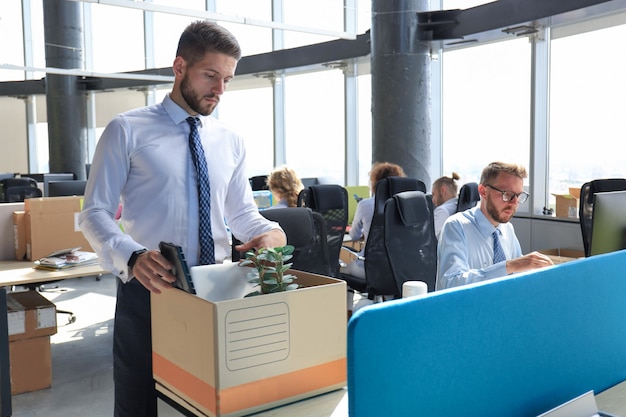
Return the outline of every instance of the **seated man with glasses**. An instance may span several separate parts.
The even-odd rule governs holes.
[[[520,245],[510,221],[520,204],[524,204],[529,194],[523,191],[523,179],[527,177],[526,169],[518,165],[499,162],[493,162],[483,169],[479,185],[480,203],[476,207],[453,215],[447,219],[442,229],[438,244],[438,267],[436,289],[438,290],[505,276],[510,274],[539,268],[554,264],[549,257],[537,252],[522,256]]]

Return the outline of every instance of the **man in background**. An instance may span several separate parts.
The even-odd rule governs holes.
[[[436,289],[439,290],[487,280],[552,265],[550,258],[536,251],[522,256],[521,248],[510,221],[519,206],[527,200],[528,195],[523,189],[523,181],[527,176],[526,168],[518,165],[500,162],[493,162],[483,169],[479,185],[480,202],[478,206],[449,217],[443,226],[438,244],[438,267]]]

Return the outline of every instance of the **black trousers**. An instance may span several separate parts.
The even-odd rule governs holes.
[[[114,417],[157,417],[157,402],[152,370],[150,292],[134,279],[124,285],[118,278],[117,283],[117,298],[114,324],[113,347],[113,372],[115,392],[115,398]]]

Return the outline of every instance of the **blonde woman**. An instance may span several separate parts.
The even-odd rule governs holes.
[[[294,170],[286,166],[282,166],[273,170],[268,177],[267,184],[274,198],[278,203],[269,208],[290,207],[296,207],[299,193],[303,190],[304,187],[300,179]]]

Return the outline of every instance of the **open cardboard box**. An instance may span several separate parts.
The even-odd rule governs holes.
[[[549,256],[555,264],[571,261],[576,259],[585,257],[584,251],[574,249],[558,248],[550,249],[539,250],[538,252],[542,253]]]
[[[297,290],[242,298],[210,301],[175,288],[157,295],[151,294],[152,324],[153,374],[159,391],[193,413],[217,417],[245,415],[340,388],[346,386],[346,342],[347,338],[346,307],[346,285],[344,281],[290,269],[300,286]],[[224,265],[190,267],[194,280],[223,271]],[[236,280],[247,283],[246,273],[250,270],[231,263],[230,272],[224,274],[223,280],[233,281],[232,273],[242,274]],[[242,294],[249,292],[242,283]]]
[[[580,192],[580,188],[569,187],[568,194],[553,194],[555,197],[555,213],[556,217],[565,218],[578,218],[579,206]]]

